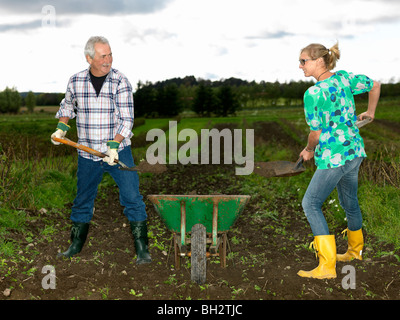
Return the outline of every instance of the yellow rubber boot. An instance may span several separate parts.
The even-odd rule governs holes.
[[[336,250],[335,235],[323,235],[321,236],[315,236],[312,244],[316,250],[316,254],[319,258],[319,265],[314,270],[308,271],[300,270],[298,273],[299,276],[304,277],[320,279],[325,279],[336,278]]]
[[[354,259],[362,260],[362,252],[364,244],[362,229],[360,229],[356,231],[352,231],[348,229],[346,229],[341,233],[345,233],[347,230],[348,242],[348,249],[346,253],[337,255],[337,261],[350,261]]]

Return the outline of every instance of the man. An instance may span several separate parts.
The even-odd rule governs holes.
[[[81,251],[86,240],[94,209],[94,201],[97,194],[98,185],[101,181],[104,172],[108,172],[117,184],[119,188],[121,205],[125,207],[124,212],[130,223],[137,255],[137,264],[150,263],[151,259],[148,249],[147,224],[147,216],[144,203],[139,190],[139,179],[136,171],[123,171],[118,169],[114,160],[120,160],[129,166],[134,166],[131,150],[131,141],[134,112],[132,88],[127,78],[117,70],[112,68],[112,53],[108,40],[103,37],[91,37],[86,44],[84,52],[89,68],[72,76],[69,81],[65,96],[56,115],[59,120],[56,130],[51,137],[63,138],[70,127],[68,121],[76,117],[76,123],[78,135],[78,143],[107,154],[104,160],[78,149],[77,193],[71,212],[72,227],[71,232],[71,244],[67,251],[59,254],[59,256],[71,257]],[[61,144],[51,139],[52,143],[56,145]]]

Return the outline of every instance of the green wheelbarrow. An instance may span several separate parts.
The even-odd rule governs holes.
[[[168,228],[173,234],[175,257],[175,268],[180,270],[180,258],[186,256],[191,257],[191,280],[200,284],[204,283],[206,279],[206,265],[207,257],[220,256],[221,267],[226,267],[226,259],[227,233],[242,212],[250,197],[247,195],[149,195],[148,198],[153,204],[157,212]],[[190,238],[186,237],[190,232]]]

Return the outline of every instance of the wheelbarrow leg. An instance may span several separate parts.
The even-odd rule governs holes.
[[[215,247],[217,243],[218,233],[218,201],[215,201],[214,199],[213,207],[213,211],[212,230],[212,246],[214,246]]]
[[[191,234],[191,280],[196,283],[200,285],[205,283],[206,279],[206,263],[207,259],[206,244],[206,227],[201,224],[196,224],[192,227]]]
[[[217,251],[220,244],[219,241],[220,240],[218,236],[218,200],[213,199],[213,208],[212,227],[212,235],[211,233],[212,239],[210,249],[210,253],[214,255]]]
[[[226,266],[226,258],[227,240],[227,236],[226,232],[223,232],[222,237],[222,245],[220,247],[220,255],[221,267],[225,268]]]
[[[181,235],[180,244],[181,246],[185,246],[186,225],[186,205],[185,201],[182,200],[180,203],[181,213]]]
[[[179,245],[178,245],[180,240],[176,233],[174,233],[174,246],[175,264],[175,269],[178,270],[180,269],[180,256]]]

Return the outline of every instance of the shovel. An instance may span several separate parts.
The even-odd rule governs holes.
[[[288,161],[281,161],[259,162],[254,162],[254,168],[253,172],[262,176],[267,177],[285,177],[294,176],[300,174],[306,170],[303,164],[303,159],[301,156],[295,163]]]
[[[306,170],[303,164],[303,159],[301,156],[295,163],[288,161],[282,161],[260,162],[254,162],[254,168],[253,172],[262,176],[267,177],[287,177],[294,176],[298,175],[302,173]],[[362,120],[361,119],[356,121],[355,124],[358,128],[360,128],[373,121],[369,117]]]
[[[161,173],[167,170],[165,165],[160,164],[154,165],[147,163],[147,161],[141,161],[138,166],[133,167],[129,167],[121,161],[115,158],[114,162],[120,165],[119,169],[127,171],[138,171],[144,173]],[[98,151],[72,141],[66,138],[63,139],[54,137],[53,140],[73,147],[99,157],[102,158],[106,157],[107,155]]]

